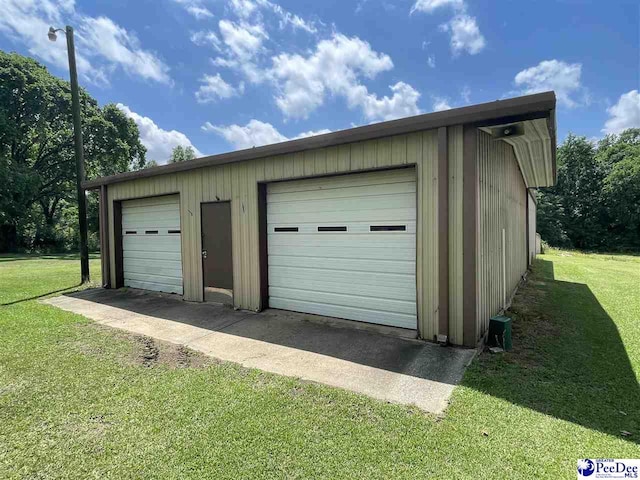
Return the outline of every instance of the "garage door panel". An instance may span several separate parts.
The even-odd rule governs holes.
[[[308,290],[276,287],[272,287],[268,290],[270,296],[282,298],[288,298],[293,300],[329,304],[341,306],[361,308],[370,310],[389,311],[412,315],[416,315],[416,307],[415,302],[368,296],[347,295],[339,293],[323,292],[318,292],[314,290]]]
[[[276,267],[285,267],[320,268],[344,270],[348,271],[353,270],[415,275],[415,263],[411,261],[404,261],[398,260],[386,261],[377,259],[347,258],[313,257],[304,257],[298,258],[285,255],[269,255],[269,265]]]
[[[356,198],[371,195],[370,184],[356,187],[342,187],[338,193],[333,189],[326,189],[312,190],[284,193],[269,193],[267,196],[267,201],[274,206],[282,202],[292,202],[341,198]],[[386,184],[376,185],[375,195],[384,195],[403,194],[409,192],[415,193],[415,182],[404,182],[400,183]]]
[[[140,207],[150,207],[164,205],[169,205],[172,207],[177,204],[179,204],[179,197],[176,193],[171,195],[162,195],[142,198],[136,199],[126,200],[127,209],[134,209]]]
[[[338,224],[348,222],[373,221],[392,221],[395,223],[415,220],[415,211],[411,212],[403,208],[387,208],[383,205],[376,209],[368,210],[364,212],[356,210],[349,210],[350,206],[346,205],[344,210],[332,212],[317,212],[305,214],[288,213],[276,214],[269,213],[267,216],[268,223],[288,223],[292,224],[299,223],[331,223]]]
[[[338,212],[343,210],[345,206],[345,202],[344,198],[331,198],[323,200],[297,200],[271,204],[269,211],[272,215],[292,213]],[[366,216],[368,210],[377,210],[382,201],[387,208],[411,208],[415,202],[415,192],[411,193],[404,193],[393,195],[375,195],[363,197],[351,197],[348,201],[349,210],[354,211],[359,211]]]
[[[168,230],[180,230],[180,224],[172,219],[150,219],[147,217],[142,217],[139,219],[129,219],[126,221],[123,220],[123,231],[130,230],[137,230],[137,233],[145,233],[140,231],[140,230],[153,228],[159,230],[159,233],[168,234]]]
[[[124,201],[122,205],[123,255],[124,286],[181,294],[183,293],[179,199],[176,195]],[[175,230],[174,234],[168,231]]]
[[[416,329],[417,320],[416,297],[416,195],[415,170],[407,170],[348,175],[337,177],[279,183],[267,186],[267,235],[269,291],[270,305],[274,307]],[[330,232],[318,231],[318,227],[342,227],[346,231]],[[276,228],[296,228],[295,232],[277,231]]]
[[[408,314],[401,314],[393,312],[387,312],[334,305],[325,304],[314,302],[306,302],[275,297],[270,299],[270,306],[273,308],[278,308],[295,311],[367,322],[412,329],[416,329],[416,316]]]
[[[276,239],[298,236],[302,234],[311,234],[322,233],[324,239],[328,235],[337,235],[371,233],[371,227],[381,227],[393,225],[404,227],[403,231],[376,231],[374,236],[379,237],[391,235],[396,236],[416,233],[416,222],[412,220],[410,221],[395,222],[383,221],[368,221],[350,222],[346,225],[349,231],[336,233],[328,232],[318,232],[318,226],[326,227],[341,226],[335,222],[324,222],[304,223],[300,222],[292,223],[269,223],[268,234],[272,239]],[[297,229],[294,231],[286,231],[292,228]]]
[[[405,249],[399,249],[396,251],[392,251],[388,248],[383,247],[379,248],[360,248],[356,246],[352,247],[323,247],[323,254],[332,258],[350,258],[373,259],[381,259],[392,260],[397,258],[401,260],[415,260],[415,250]],[[310,246],[278,246],[276,245],[268,251],[274,255],[288,255],[294,257],[301,257],[316,256],[318,248]]]
[[[127,259],[146,260],[152,260],[159,261],[157,260],[177,261],[181,264],[181,256],[180,252],[159,252],[151,251],[145,250],[147,251],[123,251],[123,258]]]
[[[317,281],[344,283],[354,282],[362,285],[383,286],[391,286],[405,287],[409,288],[415,285],[415,275],[384,273],[369,271],[343,270],[317,269],[297,267],[284,267],[270,266],[269,271],[270,278],[273,277],[274,285],[280,277],[296,279],[312,278]]]
[[[319,292],[326,292],[346,295],[378,297],[404,301],[415,301],[415,295],[405,287],[395,286],[365,285],[354,283],[340,283],[333,281],[327,282],[320,281],[316,279],[286,278],[281,277],[276,279],[272,283],[270,278],[270,287],[311,290]]]
[[[181,240],[179,235],[153,235],[149,234],[129,235],[125,234],[123,238],[123,250],[132,251],[136,250],[141,251],[168,252],[177,252],[180,248]]]
[[[305,192],[317,190],[327,190],[349,188],[356,186],[367,186],[386,185],[396,183],[400,183],[413,184],[415,189],[415,170],[412,168],[389,170],[385,172],[375,172],[332,176],[273,183],[269,184],[268,194],[287,193],[291,193],[301,191]]]
[[[379,235],[367,233],[363,234],[317,232],[312,234],[284,235],[278,235],[276,234],[268,236],[268,247],[303,245],[317,247],[317,255],[322,256],[326,256],[323,250],[326,247],[347,247],[356,245],[360,248],[403,248],[415,250],[415,235],[399,233],[394,235]]]
[[[127,269],[124,270],[125,274],[130,273],[139,273],[155,275],[168,276],[179,278],[181,278],[182,274],[181,263],[178,261],[167,261],[161,262],[145,260],[127,260]]]
[[[130,280],[134,281],[154,283],[161,285],[164,285],[176,287],[182,287],[182,280],[181,276],[156,275],[149,273],[129,272],[125,272]]]
[[[146,281],[142,281],[130,279],[127,284],[128,287],[162,292],[169,293],[182,294],[183,290],[182,286]]]

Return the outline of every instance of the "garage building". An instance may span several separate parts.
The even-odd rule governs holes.
[[[309,313],[414,330],[419,338],[472,347],[485,335],[490,317],[504,308],[535,255],[535,188],[554,185],[556,178],[555,143],[555,93],[548,92],[422,115],[105,177],[85,182],[85,188],[99,190],[103,280],[106,288],[132,287],[183,295],[183,300],[229,302],[239,309],[258,311],[268,307]]]

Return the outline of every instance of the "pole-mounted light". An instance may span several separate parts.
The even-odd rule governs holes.
[[[50,27],[47,35],[50,41],[55,42],[57,39],[57,32],[64,32],[66,37],[70,75],[70,83],[72,102],[72,111],[74,131],[74,142],[76,161],[76,185],[78,204],[80,243],[81,277],[81,282],[84,283],[90,281],[89,268],[87,223],[86,208],[86,198],[84,188],[81,186],[85,176],[83,142],[82,138],[80,104],[76,64],[74,40],[73,27],[67,26],[64,30]]]
[[[55,29],[52,27],[50,27],[48,33],[48,37],[50,41],[54,42],[57,40],[57,36],[56,32],[60,31],[64,31],[61,29]]]

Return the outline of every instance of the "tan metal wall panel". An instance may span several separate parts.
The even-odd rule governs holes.
[[[417,235],[418,295],[418,305],[419,319],[422,319],[422,337],[432,341],[437,334],[439,284],[438,267],[438,197],[437,193],[438,183],[438,170],[437,166],[438,150],[438,143],[437,130],[431,130],[422,133],[422,162],[417,163],[418,200],[418,228]]]
[[[487,330],[489,318],[503,308],[505,301],[516,287],[527,268],[526,225],[527,220],[526,207],[526,188],[512,146],[503,142],[493,140],[489,134],[479,130],[478,136],[479,204],[478,255],[477,259],[478,265],[477,335],[481,335]],[[503,228],[505,239],[503,251]]]
[[[258,182],[283,180],[328,174],[415,164],[417,172],[417,185],[419,198],[417,244],[418,257],[417,274],[420,330],[424,338],[432,339],[437,332],[438,280],[437,222],[438,218],[437,185],[437,130],[421,132],[283,155],[141,179],[109,185],[109,218],[113,219],[113,201],[173,193],[180,193],[184,297],[187,301],[203,301],[202,280],[200,219],[200,202],[231,200],[234,285],[234,303],[237,308],[256,310],[260,309]],[[114,227],[110,221],[109,231],[111,250],[111,278],[115,285]]]
[[[448,169],[449,203],[449,308],[449,341],[454,344],[463,344],[463,266],[462,262],[463,246],[463,126],[457,126],[448,128],[448,141],[449,163]]]

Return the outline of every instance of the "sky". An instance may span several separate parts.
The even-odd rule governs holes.
[[[295,0],[0,0],[0,48],[36,58],[58,77],[69,78],[64,36],[54,43],[47,40],[48,27],[74,26],[80,83],[100,104],[115,103],[137,123],[149,159],[165,164],[175,146],[192,146],[199,157],[382,121],[549,90],[556,91],[558,137],[561,142],[571,132],[595,140],[630,127],[640,127],[640,8],[636,0],[536,0],[329,0],[317,1]]]

